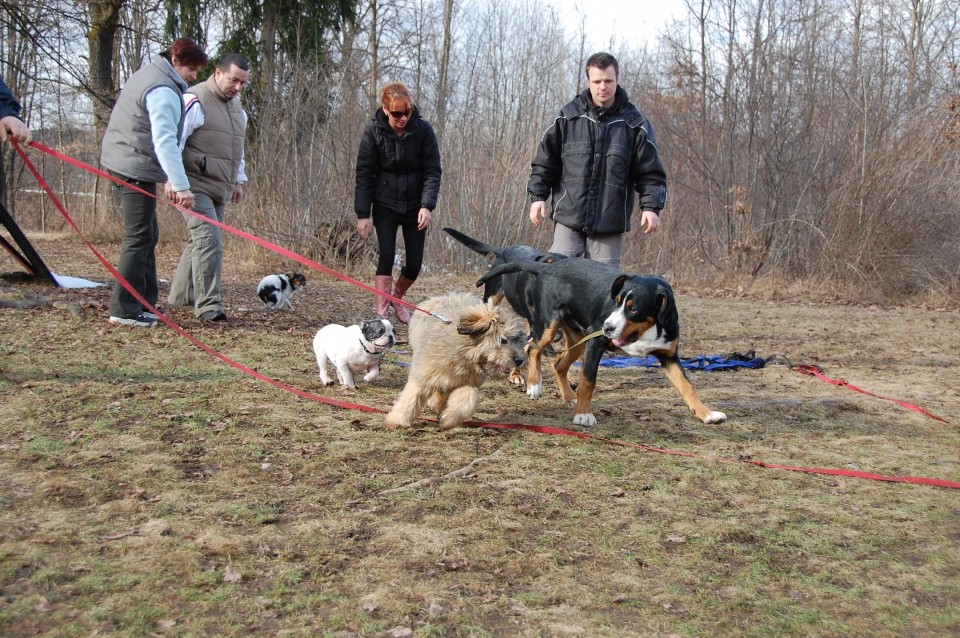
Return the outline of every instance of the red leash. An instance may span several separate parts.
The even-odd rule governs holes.
[[[102,264],[117,280],[131,294],[169,327],[199,348],[235,368],[262,381],[300,396],[340,408],[370,412],[384,412],[376,408],[336,400],[303,391],[266,376],[229,358],[184,330],[143,298],[134,288],[87,239],[38,171],[14,140],[14,144],[30,171],[64,218]],[[149,194],[138,188],[108,176],[112,180],[145,194]]]
[[[809,468],[768,463],[754,460],[704,456],[693,453],[604,438],[592,434],[547,426],[469,421],[464,425],[492,429],[519,430],[551,435],[563,435],[660,454],[665,454],[701,460],[745,463],[769,469],[842,476],[881,481],[907,483],[960,489],[960,483],[936,478],[887,476],[858,471],[832,468]],[[139,301],[168,326],[199,348],[242,372],[276,387],[302,397],[339,408],[374,413],[385,413],[381,409],[329,398],[307,392],[268,377],[231,359],[188,333],[146,301],[120,274],[86,238],[42,176],[14,139],[14,145],[27,167],[67,222],[110,273]],[[304,264],[378,294],[379,292],[337,272],[249,234],[204,217],[207,221]],[[110,180],[148,195],[144,191],[75,160],[32,142],[32,145],[74,165],[88,168],[93,172]],[[839,385],[849,385],[844,382],[829,381]],[[197,215],[192,211],[177,206],[181,210]],[[807,368],[814,366],[796,366]]]
[[[797,372],[815,377],[833,385],[846,388],[865,395],[893,402],[903,407],[944,423],[950,423],[950,422],[920,407],[902,400],[879,395],[869,392],[851,384],[843,379],[834,379],[823,374],[821,369],[815,365],[803,364],[797,364],[795,368]]]
[[[576,437],[616,446],[627,447],[653,453],[664,454],[708,461],[717,461],[747,464],[765,468],[806,473],[851,477],[879,481],[916,484],[955,489],[960,489],[960,482],[924,477],[882,475],[860,471],[834,468],[812,468],[769,463],[745,458],[713,457],[659,447],[604,438],[592,434],[545,426],[537,426],[521,424],[511,424],[468,421],[464,425],[495,429],[522,430],[551,435],[563,435]]]
[[[169,202],[180,211],[194,216],[223,230],[248,240],[297,262],[351,284],[368,292],[387,298],[393,303],[397,303],[419,312],[430,315],[449,323],[447,318],[430,312],[406,301],[387,294],[314,261],[301,256],[296,253],[251,234],[202,215],[194,211]],[[33,141],[30,146],[76,167],[159,201],[158,197],[92,166]],[[15,148],[43,187],[43,181],[16,140],[12,140]],[[53,198],[52,192],[46,189],[49,196]],[[60,212],[66,215],[65,210]]]

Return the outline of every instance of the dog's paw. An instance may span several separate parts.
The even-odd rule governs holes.
[[[539,399],[543,393],[543,383],[538,383],[536,384],[532,384],[528,386],[526,393],[529,398],[535,400]]]
[[[508,381],[510,384],[522,389],[525,385],[525,380],[519,368],[513,368],[510,372],[508,377]]]
[[[714,424],[721,423],[727,420],[727,416],[723,412],[715,411],[710,411],[703,420],[705,424]]]
[[[597,424],[597,420],[592,413],[586,413],[584,414],[575,414],[573,420],[573,424],[579,426],[592,427]]]

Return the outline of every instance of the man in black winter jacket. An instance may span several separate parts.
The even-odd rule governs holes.
[[[527,188],[531,203],[529,215],[533,224],[538,225],[547,215],[547,198],[552,197],[553,210],[551,216],[555,223],[554,240],[550,251],[605,262],[619,268],[623,233],[630,230],[635,192],[639,194],[642,212],[641,225],[646,235],[655,232],[659,226],[659,214],[666,201],[666,175],[660,160],[652,127],[646,117],[631,103],[625,90],[618,85],[618,62],[609,53],[597,53],[589,57],[585,66],[588,88],[561,109],[552,119],[538,146]]]

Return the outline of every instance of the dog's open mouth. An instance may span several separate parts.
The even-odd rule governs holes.
[[[632,334],[628,335],[626,339],[622,338],[611,339],[611,343],[616,347],[621,348],[625,346],[638,340],[639,336],[638,334]]]

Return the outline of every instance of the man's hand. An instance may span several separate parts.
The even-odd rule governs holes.
[[[357,226],[356,225],[357,231],[362,240],[366,241],[370,235],[373,226],[372,219],[368,217],[369,218],[364,218],[358,219]]]
[[[548,216],[546,201],[536,201],[531,204],[529,215],[531,222],[535,225],[539,225],[542,220]]]
[[[241,184],[236,184],[234,188],[233,193],[231,198],[231,202],[235,204],[241,202],[243,198],[243,189]]]
[[[11,115],[6,117],[0,118],[0,141],[6,141],[11,137],[21,144],[28,144],[32,138],[29,130],[25,124],[18,118]]]
[[[643,234],[651,234],[656,232],[659,226],[659,214],[651,210],[645,210],[642,212],[641,223],[641,227],[643,230]]]

